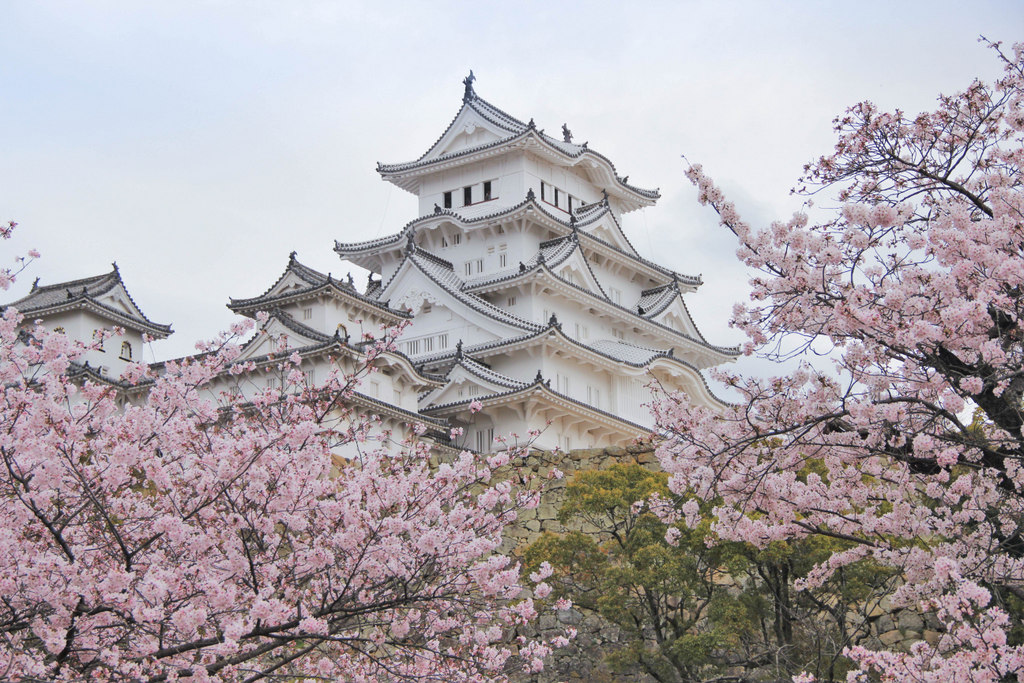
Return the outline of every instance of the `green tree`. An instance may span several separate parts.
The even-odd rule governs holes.
[[[523,554],[530,570],[547,561],[553,568],[551,598],[569,597],[578,609],[599,615],[620,629],[619,647],[607,655],[609,665],[616,671],[641,670],[656,680],[668,682],[772,680],[808,670],[823,680],[842,680],[849,665],[841,651],[867,634],[869,618],[880,595],[890,587],[889,577],[866,563],[854,563],[814,590],[796,590],[793,578],[804,575],[815,563],[846,547],[834,539],[811,539],[797,543],[777,542],[760,549],[746,543],[716,542],[707,521],[690,528],[682,520],[668,525],[650,510],[650,497],[670,499],[666,475],[635,464],[617,464],[605,470],[579,471],[569,483],[558,515],[568,530],[561,534],[544,533]]]

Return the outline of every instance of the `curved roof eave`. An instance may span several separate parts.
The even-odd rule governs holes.
[[[264,310],[269,310],[282,304],[328,293],[352,300],[356,303],[373,307],[383,316],[392,318],[395,323],[412,317],[408,313],[391,308],[379,301],[353,290],[351,291],[344,285],[331,279],[324,283],[272,296],[262,295],[247,299],[230,299],[227,307],[232,311],[239,314]]]
[[[528,126],[525,130],[497,140],[433,158],[393,164],[378,164],[377,171],[383,178],[408,191],[415,193],[418,188],[418,177],[442,168],[474,162],[483,157],[493,156],[507,148],[521,145],[528,150],[545,152],[548,157],[569,167],[579,166],[584,161],[594,162],[587,170],[601,168],[606,187],[625,203],[625,211],[654,205],[661,195],[658,189],[650,190],[631,185],[618,175],[614,165],[607,157],[586,147],[581,147],[573,154],[566,151],[548,139],[533,127]],[[542,146],[543,150],[533,149],[536,144]]]
[[[418,254],[446,265],[450,271],[450,263],[414,246],[413,251],[407,254],[403,262],[387,282],[380,287],[382,296],[400,274],[408,267],[414,267],[444,291],[463,304],[483,315],[516,329],[527,330],[535,330],[541,328],[537,324],[518,317],[473,294],[455,288],[438,277],[415,258]]]
[[[484,289],[500,282],[505,285],[529,278],[546,275],[561,285],[569,287],[585,294],[589,297],[598,301],[601,305],[610,307],[624,313],[632,320],[657,327],[698,346],[707,351],[723,356],[722,361],[732,360],[740,355],[740,347],[721,347],[712,345],[705,340],[696,338],[662,324],[657,321],[639,315],[634,311],[621,305],[599,296],[589,290],[574,284],[560,277],[548,268],[546,263],[541,262],[521,272],[481,285],[476,285],[473,289]]]
[[[457,412],[460,408],[465,407],[474,401],[480,401],[486,409],[489,404],[501,402],[508,402],[520,396],[540,391],[564,406],[571,406],[581,411],[597,417],[608,423],[623,425],[643,433],[651,433],[652,427],[639,424],[590,405],[551,389],[546,380],[538,379],[524,387],[486,396],[479,396],[468,399],[441,404],[425,408],[423,412],[432,413],[448,413]]]
[[[527,198],[517,204],[493,213],[470,219],[464,218],[454,211],[446,209],[414,219],[405,225],[398,233],[368,241],[351,243],[335,242],[335,251],[342,259],[371,254],[383,248],[393,250],[407,238],[410,231],[435,221],[449,221],[463,228],[469,228],[479,224],[487,224],[499,219],[511,219],[524,212],[534,210],[547,220],[548,227],[556,226],[568,236],[572,230],[571,221],[565,221],[547,211],[529,192]],[[582,229],[594,223],[608,213],[622,233],[621,227],[610,208],[602,202],[604,209],[576,226],[582,239],[590,241],[613,253],[624,256],[633,263],[666,277],[676,277],[689,286],[696,288],[703,284],[702,277],[679,273],[639,256],[632,244],[626,239],[633,253],[625,251]]]

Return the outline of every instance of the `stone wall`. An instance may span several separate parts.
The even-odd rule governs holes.
[[[577,630],[577,636],[571,644],[554,652],[545,662],[545,671],[533,676],[520,676],[514,679],[518,683],[554,683],[558,681],[583,681],[601,683],[616,681],[646,682],[655,680],[640,672],[613,673],[603,660],[619,643],[619,629],[599,616],[572,609],[555,613],[543,613],[538,623],[539,631],[556,636],[569,626]],[[542,451],[531,453],[526,466],[545,481],[552,466],[557,466],[565,475],[563,479],[550,482],[537,508],[520,512],[517,524],[506,532],[506,551],[516,552],[526,547],[544,532],[561,533],[567,530],[558,519],[558,510],[563,500],[566,485],[576,471],[605,469],[617,463],[638,463],[657,470],[653,444],[641,443],[632,446],[573,450],[567,454]],[[597,533],[597,528],[581,528],[586,533]]]

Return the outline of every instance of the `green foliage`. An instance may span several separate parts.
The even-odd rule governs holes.
[[[770,680],[808,669],[822,680],[842,680],[848,667],[840,651],[863,633],[863,623],[849,618],[855,606],[867,604],[888,582],[890,576],[866,561],[847,567],[820,589],[797,592],[792,581],[834,553],[849,548],[848,542],[824,537],[772,543],[761,550],[747,544],[716,542],[706,517],[692,529],[681,522],[666,526],[645,504],[652,495],[675,499],[667,488],[667,475],[633,464],[618,464],[604,470],[580,471],[568,484],[558,517],[569,530],[559,535],[545,533],[524,552],[524,561],[531,572],[546,560],[553,567],[551,599],[568,596],[583,611],[597,614],[620,629],[620,647],[606,657],[613,670],[641,669],[659,681],[698,681],[738,672],[752,680]],[[678,543],[670,544],[665,538],[670,526],[678,531]]]

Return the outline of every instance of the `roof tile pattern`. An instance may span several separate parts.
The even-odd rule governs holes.
[[[165,337],[172,333],[171,326],[156,323],[145,316],[128,291],[121,278],[118,267],[115,263],[111,272],[97,276],[42,286],[36,281],[28,295],[8,305],[15,308],[25,316],[42,315],[61,310],[91,306],[110,315],[114,320],[139,329],[159,337]],[[127,312],[97,300],[119,287],[123,291],[135,312]]]

